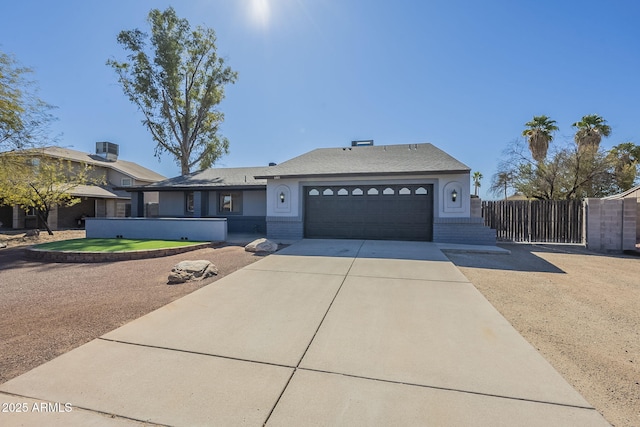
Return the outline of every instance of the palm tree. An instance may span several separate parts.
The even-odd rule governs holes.
[[[481,188],[481,181],[483,177],[482,173],[478,171],[474,172],[472,177],[473,179],[473,183],[475,188],[474,191],[475,196],[478,196],[478,190],[480,186]]]
[[[611,132],[611,127],[606,124],[606,120],[595,114],[583,116],[581,120],[571,125],[577,129],[574,139],[577,145],[579,150],[583,150],[587,148],[592,148],[597,150],[603,136],[608,137]]]
[[[557,122],[544,115],[540,116],[534,116],[532,121],[525,123],[528,128],[523,131],[522,135],[527,138],[532,156],[538,163],[542,162],[546,157],[549,145],[553,138],[553,133],[559,129],[555,124]]]

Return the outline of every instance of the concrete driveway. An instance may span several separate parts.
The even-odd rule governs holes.
[[[142,423],[178,426],[212,425],[295,426],[317,425],[562,426],[607,426],[606,421],[519,335],[433,243],[338,240],[303,240],[0,386],[0,402],[26,404],[27,413],[0,413],[0,425],[128,425]],[[45,401],[51,411],[33,411]]]

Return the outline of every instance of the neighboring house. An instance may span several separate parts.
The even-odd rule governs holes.
[[[638,185],[628,190],[618,194],[610,196],[605,197],[602,199],[609,200],[616,200],[628,198],[635,198],[639,200],[640,202],[640,185]]]
[[[70,207],[56,207],[50,213],[48,222],[51,229],[74,228],[84,226],[84,217],[124,217],[130,215],[130,195],[127,191],[114,189],[119,188],[147,185],[165,179],[165,177],[135,163],[118,159],[119,145],[108,142],[97,142],[95,154],[87,153],[60,147],[47,147],[43,149],[33,150],[34,156],[68,160],[74,163],[86,163],[93,167],[92,175],[97,176],[104,176],[106,184],[102,185],[79,185],[70,193],[74,196],[81,198],[81,202]],[[34,212],[18,206],[0,206],[0,220],[4,227],[21,228],[34,228],[42,226]],[[152,208],[158,201],[158,193],[147,193],[145,198]],[[157,212],[146,212],[151,216]]]
[[[414,144],[374,146],[372,141],[354,141],[350,147],[317,149],[277,165],[251,168],[215,168],[163,181],[144,187],[132,188],[132,216],[143,216],[141,208],[144,203],[139,192],[152,190],[159,192],[159,216],[204,217],[227,217],[229,232],[260,232],[275,240],[288,240],[304,238],[347,238],[413,240],[482,244],[495,244],[495,231],[483,226],[481,218],[471,217],[470,198],[470,168],[431,144]]]

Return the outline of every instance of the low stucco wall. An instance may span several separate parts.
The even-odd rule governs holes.
[[[86,238],[116,238],[153,239],[176,240],[207,241],[227,241],[227,220],[223,218],[86,218]]]

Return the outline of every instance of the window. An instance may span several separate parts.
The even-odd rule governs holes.
[[[404,186],[399,192],[400,195],[409,195],[411,194],[411,190],[410,190]]]
[[[186,192],[185,195],[185,211],[188,213],[193,213],[194,211],[194,193],[192,192]]]
[[[378,195],[379,193],[379,191],[375,188],[370,188],[367,192],[368,195]]]
[[[123,187],[127,187],[132,186],[132,179],[130,178],[122,178],[121,181],[121,186]]]
[[[348,190],[347,190],[343,188],[342,188],[336,193],[340,196],[348,195],[349,194]]]
[[[418,195],[424,195],[428,194],[427,190],[423,187],[419,187],[419,188],[415,190],[415,194]]]
[[[388,187],[384,189],[383,194],[386,195],[391,195],[395,194],[395,192],[392,188]]]
[[[327,188],[327,189],[324,190],[322,194],[325,196],[332,196],[334,193],[332,189]]]
[[[309,190],[308,194],[311,196],[318,196],[320,194],[318,190],[314,188],[314,189]]]
[[[240,214],[242,211],[242,196],[240,192],[224,192],[220,194],[219,209],[219,213],[235,213]]]
[[[355,196],[363,195],[363,193],[362,189],[358,188],[356,188],[352,191],[352,195],[357,195]]]
[[[30,217],[34,217],[37,216],[37,209],[34,207],[29,207],[27,211],[26,212],[26,216]]]

